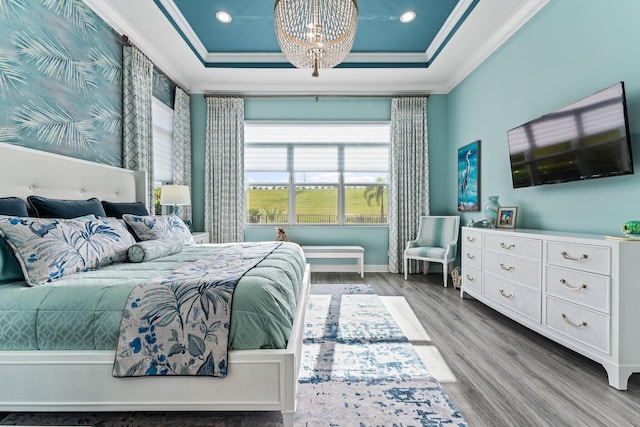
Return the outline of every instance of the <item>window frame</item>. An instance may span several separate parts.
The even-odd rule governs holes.
[[[348,227],[377,226],[388,227],[389,221],[389,187],[391,155],[391,148],[390,121],[306,121],[302,122],[254,120],[246,120],[245,126],[257,125],[292,126],[308,125],[313,126],[372,125],[385,125],[390,133],[386,142],[328,142],[324,143],[314,142],[245,142],[245,150],[248,146],[263,147],[286,147],[287,156],[286,165],[286,171],[263,170],[257,169],[245,170],[245,191],[252,186],[246,183],[246,171],[260,173],[269,172],[285,173],[289,175],[288,183],[275,183],[261,182],[255,186],[267,186],[288,187],[288,219],[286,223],[252,223],[248,221],[248,203],[244,217],[244,226],[272,226],[276,225],[297,226],[344,226]],[[346,221],[346,206],[345,193],[346,187],[372,185],[372,182],[356,181],[346,182],[345,175],[351,173],[367,173],[382,174],[388,179],[384,182],[386,197],[386,222],[372,223],[350,223]],[[296,187],[301,185],[316,186],[336,186],[338,191],[337,212],[338,221],[334,223],[304,223],[296,222]],[[337,165],[336,170],[300,171],[294,169],[294,151],[296,147],[311,147],[318,146],[322,147],[333,146],[337,147]],[[352,147],[382,147],[387,147],[387,170],[345,170],[345,148]],[[324,172],[337,174],[337,182],[313,183],[296,182],[296,174],[305,172],[312,173],[320,173]]]

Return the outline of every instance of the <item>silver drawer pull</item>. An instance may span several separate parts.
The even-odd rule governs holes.
[[[504,297],[507,298],[511,298],[515,295],[513,293],[507,294],[505,293],[503,289],[499,289],[500,294]]]
[[[584,283],[576,287],[570,286],[566,280],[564,279],[560,279],[560,282],[564,288],[574,291],[576,291],[582,289],[586,289],[587,287],[586,283],[585,285]]]
[[[472,281],[476,280],[475,279],[475,278],[467,274],[466,276],[467,280]]]
[[[468,236],[466,237],[467,241],[471,242],[475,242],[476,240],[476,238],[474,237]]]
[[[562,251],[561,253],[562,257],[568,260],[580,261],[580,260],[589,258],[587,254],[583,254],[579,257],[573,257],[569,255],[566,251]]]
[[[516,267],[512,266],[506,267],[508,266],[506,266],[502,263],[499,264],[501,268],[502,269],[506,271],[510,271],[514,269]]]
[[[500,242],[500,246],[504,249],[510,249],[516,246],[514,245],[516,244],[508,244],[508,245],[503,242]]]
[[[561,316],[564,321],[570,325],[577,328],[587,326],[587,322],[586,321],[582,321],[578,323],[575,323],[569,320],[566,314],[562,313]]]
[[[468,253],[466,254],[467,258],[472,260],[475,259],[475,255],[473,255]]]

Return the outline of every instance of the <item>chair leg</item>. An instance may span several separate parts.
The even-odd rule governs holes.
[[[408,279],[407,274],[408,276],[408,261],[406,257],[404,257],[404,279],[406,280]]]
[[[444,287],[447,287],[448,283],[448,270],[449,264],[447,263],[443,263],[443,279]]]

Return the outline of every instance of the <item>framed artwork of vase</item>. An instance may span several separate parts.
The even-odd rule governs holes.
[[[458,149],[458,211],[480,211],[479,196],[479,185],[480,175],[479,170],[480,148],[480,140],[478,140]]]

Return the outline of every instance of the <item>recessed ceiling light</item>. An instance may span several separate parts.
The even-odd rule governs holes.
[[[216,19],[222,23],[229,23],[232,21],[232,17],[228,12],[221,10],[216,12]]]
[[[414,11],[410,10],[405,12],[400,16],[400,22],[404,23],[408,23],[412,22],[415,18],[416,17],[416,13]]]

